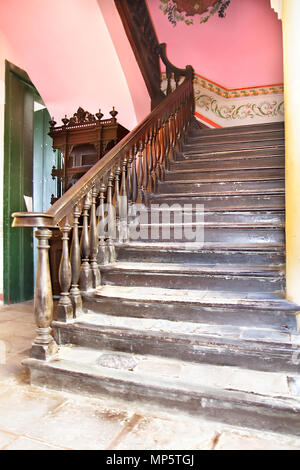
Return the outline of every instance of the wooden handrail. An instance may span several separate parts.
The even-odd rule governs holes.
[[[57,227],[58,223],[69,213],[73,206],[89,192],[98,178],[105,174],[117,161],[120,158],[130,150],[135,143],[144,137],[147,129],[171,106],[175,103],[191,82],[193,78],[193,68],[187,65],[186,69],[178,69],[175,67],[177,73],[185,74],[186,77],[184,81],[174,92],[169,95],[138,125],[89,170],[58,200],[51,207],[46,213],[24,212],[16,212],[12,214],[13,220],[12,227],[43,227],[52,228]],[[165,45],[162,45],[162,50],[165,50]]]

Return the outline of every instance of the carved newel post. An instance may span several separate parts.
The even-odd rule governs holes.
[[[45,228],[40,228],[34,233],[38,241],[37,247],[38,252],[36,278],[35,287],[34,310],[37,328],[37,335],[32,346],[31,352],[31,356],[38,359],[45,360],[51,357],[57,352],[58,348],[51,334],[51,323],[53,319],[53,306],[52,291],[48,253],[50,246],[48,242],[52,235],[51,231]]]

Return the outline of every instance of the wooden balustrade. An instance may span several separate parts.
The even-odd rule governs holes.
[[[82,294],[101,285],[101,265],[114,262],[116,258],[115,244],[128,242],[128,226],[130,219],[135,213],[135,203],[140,203],[147,206],[152,193],[157,190],[158,181],[163,181],[172,159],[180,147],[182,139],[193,118],[194,106],[193,83],[193,69],[189,66],[184,69],[177,69],[166,61],[168,76],[174,75],[176,87],[141,123],[99,161],[77,182],[45,213],[14,213],[13,227],[39,227],[35,234],[38,240],[38,254],[35,296],[35,312],[38,334],[32,348],[32,356],[41,359],[46,359],[58,350],[51,334],[51,322],[53,318],[53,307],[48,256],[48,241],[51,236],[51,229],[59,227],[62,233],[62,252],[59,275],[61,294],[54,317],[66,322],[82,313]],[[165,62],[165,46],[160,46],[161,57]],[[79,221],[82,221],[81,240],[79,244]],[[180,77],[185,79],[179,84]],[[72,242],[70,251],[69,238]]]

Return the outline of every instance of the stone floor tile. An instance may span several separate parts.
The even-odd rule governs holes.
[[[12,336],[9,338],[5,339],[1,339],[0,341],[2,341],[1,346],[1,350],[2,352],[4,348],[4,351],[6,356],[19,354],[20,353],[24,351],[29,351],[33,342],[34,338],[34,334],[31,338],[20,337],[16,336]],[[0,361],[3,362],[3,360]]]
[[[49,412],[58,406],[63,403],[64,399],[59,395],[55,396],[43,390],[28,390],[16,384],[10,387],[0,395],[0,429],[6,431],[18,434],[22,434],[31,428],[32,426]]]
[[[43,440],[53,445],[57,445],[78,450],[101,450],[106,449],[109,444],[122,430],[130,418],[125,412],[119,411],[109,410],[99,407],[79,405],[74,403],[67,403],[52,413],[50,413],[41,420],[26,433],[27,437],[38,438]]]
[[[32,328],[32,325],[28,323],[24,322],[5,321],[0,323],[0,339],[4,340],[8,340],[12,338],[13,337],[23,337],[33,339],[36,335],[36,333],[35,328]]]
[[[143,417],[137,424],[121,441],[117,446],[117,450],[182,450],[186,449],[193,450],[209,450],[213,447],[217,434],[211,427],[207,427],[200,425],[195,421],[186,420],[174,421],[157,418]]]
[[[287,438],[286,436],[274,435],[274,437],[268,436],[268,438],[249,432],[250,433],[243,433],[225,432],[220,435],[217,445],[216,444],[215,450],[300,450],[300,439]]]
[[[44,442],[27,438],[28,437],[20,437],[4,448],[4,450],[66,450],[62,448],[61,447],[53,446]]]
[[[33,312],[15,311],[11,310],[6,310],[4,311],[0,310],[0,329],[1,327],[1,323],[7,321],[8,321],[21,322],[19,321],[28,322],[34,324],[34,317]]]
[[[15,435],[10,433],[6,433],[0,430],[0,450],[1,450],[8,445],[14,441],[14,440],[19,437]]]
[[[22,360],[29,356],[30,349],[25,349],[22,353],[16,354],[9,354],[6,356],[6,360],[5,364],[0,364],[0,380],[14,379],[18,379],[22,376],[27,384],[28,382],[29,372],[27,368],[22,365]]]

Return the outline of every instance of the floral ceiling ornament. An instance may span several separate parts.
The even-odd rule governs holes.
[[[204,23],[208,21],[209,18],[218,12],[218,16],[223,19],[226,15],[226,10],[230,4],[230,0],[160,0],[160,8],[164,14],[168,16],[168,20],[172,23],[173,26],[176,26],[178,21],[183,21],[185,24],[190,25],[194,24],[194,20],[191,17],[195,15],[206,15],[201,17],[200,23]]]

